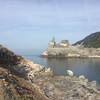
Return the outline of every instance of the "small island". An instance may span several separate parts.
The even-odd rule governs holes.
[[[42,54],[43,57],[58,57],[56,58],[60,57],[59,58],[65,57],[63,58],[72,57],[87,58],[100,58],[100,47],[95,47],[97,48],[93,47],[88,47],[87,45],[87,47],[83,45],[84,43],[84,41],[80,42],[82,43],[78,42],[74,44],[70,44],[68,40],[63,40],[59,43],[56,42],[54,37],[48,44],[48,46],[47,50],[45,50]],[[93,33],[93,34],[89,36],[87,37],[89,38],[86,37],[85,41],[92,41],[92,39],[90,39],[92,36],[93,35],[94,36],[93,40],[97,34],[99,34],[100,36],[100,33]],[[98,40],[97,38],[96,42]],[[95,44],[95,41],[94,42]],[[78,44],[79,43],[81,44]]]

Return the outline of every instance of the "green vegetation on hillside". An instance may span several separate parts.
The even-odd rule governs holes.
[[[80,44],[84,46],[85,47],[87,47],[92,48],[90,47],[96,48],[100,48],[100,32],[95,32],[97,33],[94,33],[88,36],[82,40],[75,43],[74,45]]]

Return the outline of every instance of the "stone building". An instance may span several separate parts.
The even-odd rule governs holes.
[[[48,46],[49,48],[53,48],[57,45],[56,44],[54,36],[50,42],[49,42]]]
[[[63,40],[59,43],[56,43],[54,36],[52,39],[48,44],[48,48],[66,48],[70,45],[68,40]]]
[[[62,40],[60,43],[60,47],[64,47],[65,48],[69,46],[69,41],[67,40]]]

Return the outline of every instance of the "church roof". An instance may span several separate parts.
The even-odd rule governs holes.
[[[65,44],[70,42],[67,40],[62,40],[61,43],[65,43]]]

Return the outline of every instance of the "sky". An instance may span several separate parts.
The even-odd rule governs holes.
[[[100,0],[0,0],[0,44],[2,44],[7,47],[14,50],[26,50],[41,49],[45,49],[47,46],[49,40],[53,38],[51,37],[55,37],[57,41],[58,42],[63,39],[66,39],[70,41],[70,43],[73,43],[96,31],[100,31]]]

